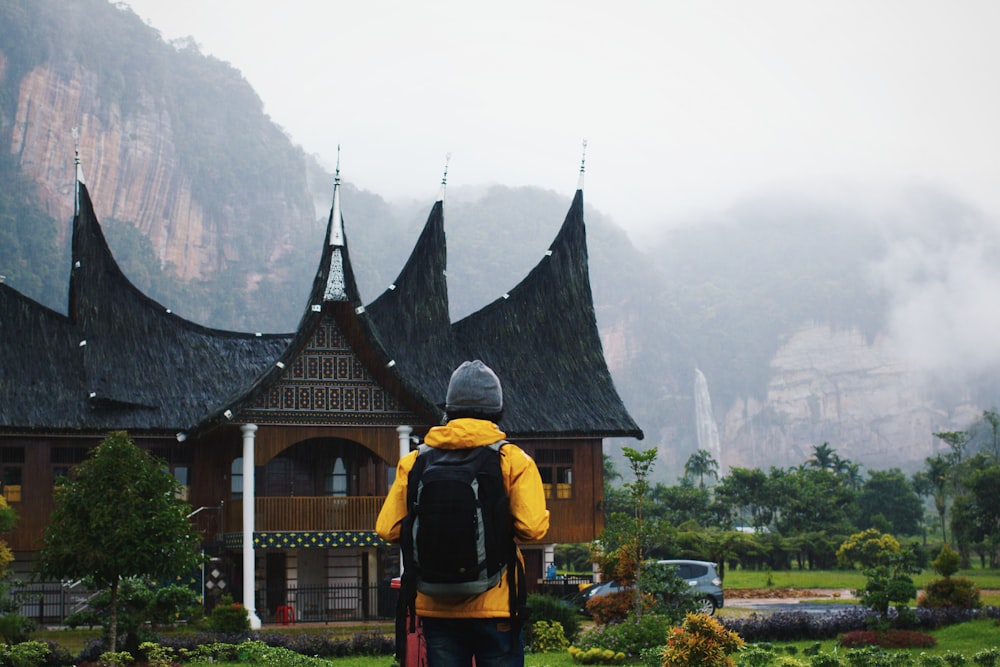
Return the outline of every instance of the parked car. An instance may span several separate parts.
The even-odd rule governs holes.
[[[724,606],[724,596],[721,577],[719,577],[715,564],[707,561],[681,560],[660,560],[656,562],[675,568],[678,577],[686,581],[700,604],[699,611],[708,614],[714,614],[716,610]],[[582,591],[582,605],[585,609],[587,601],[596,597],[631,588],[631,585],[625,586],[620,585],[614,580],[592,585]]]

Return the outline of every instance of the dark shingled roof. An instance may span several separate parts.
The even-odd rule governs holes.
[[[245,334],[209,329],[176,316],[131,285],[114,260],[101,230],[86,187],[79,186],[79,211],[74,220],[68,317],[62,316],[2,286],[0,308],[0,429],[105,431],[110,429],[170,433],[203,419],[222,397],[238,392],[286,349],[292,336]]]
[[[401,372],[438,401],[443,401],[451,371],[464,359],[480,358],[497,372],[503,385],[505,408],[501,426],[512,436],[557,437],[643,437],[642,431],[627,412],[615,388],[605,361],[595,316],[589,278],[582,191],[578,190],[563,224],[548,252],[522,282],[500,299],[446,328],[448,308],[444,275],[445,253],[441,201],[436,204],[412,255],[392,288],[368,307],[389,347],[396,352]]]
[[[294,334],[251,334],[209,329],[178,317],[131,285],[111,255],[84,184],[78,183],[79,211],[74,219],[69,314],[64,317],[0,283],[0,431],[103,431],[119,429],[148,433],[195,433],[236,418],[278,382],[321,324],[332,320],[375,380],[427,424],[438,423],[450,372],[464,359],[480,358],[496,370],[504,385],[505,413],[501,426],[513,436],[560,437],[643,437],[615,390],[603,356],[590,291],[581,190],[577,192],[565,222],[545,257],[512,292],[453,325],[449,319],[442,201],[436,202],[416,246],[394,285],[366,308],[361,304],[349,258],[339,207],[338,177],[323,253],[305,312]]]

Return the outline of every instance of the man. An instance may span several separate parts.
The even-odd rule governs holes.
[[[483,593],[468,597],[434,597],[417,592],[416,611],[421,620],[429,667],[468,667],[475,660],[476,667],[520,667],[524,666],[523,641],[519,625],[512,622],[510,583],[504,575],[496,585]],[[431,428],[423,440],[427,446],[444,450],[463,450],[488,446],[503,440],[506,436],[497,426],[503,411],[502,387],[496,374],[480,360],[463,362],[452,374],[446,396],[445,407],[448,419],[446,425]],[[514,444],[506,443],[500,448],[500,466],[508,496],[514,538],[525,541],[541,539],[547,533],[549,522],[541,479],[536,464],[526,453]],[[418,451],[412,451],[399,461],[396,478],[377,519],[376,530],[383,539],[394,543],[399,541],[404,520],[407,516],[408,477],[417,459]]]

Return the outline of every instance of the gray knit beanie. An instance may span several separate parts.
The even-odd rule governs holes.
[[[498,376],[486,365],[478,359],[464,362],[452,373],[447,392],[445,406],[446,412],[471,412],[487,414],[500,413],[503,408],[502,388]]]

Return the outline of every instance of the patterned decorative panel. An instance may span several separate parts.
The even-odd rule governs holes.
[[[241,411],[240,418],[264,424],[373,425],[390,425],[420,421],[413,413],[399,404],[398,400],[373,379],[350,346],[333,319],[326,315],[299,356],[290,363],[279,380],[255,403]]]
[[[327,548],[350,547],[370,547],[389,546],[373,531],[338,531],[334,532],[255,532],[253,538],[255,549],[274,548],[297,548],[320,547]],[[242,550],[242,533],[227,533],[224,538],[225,548],[232,550]]]

